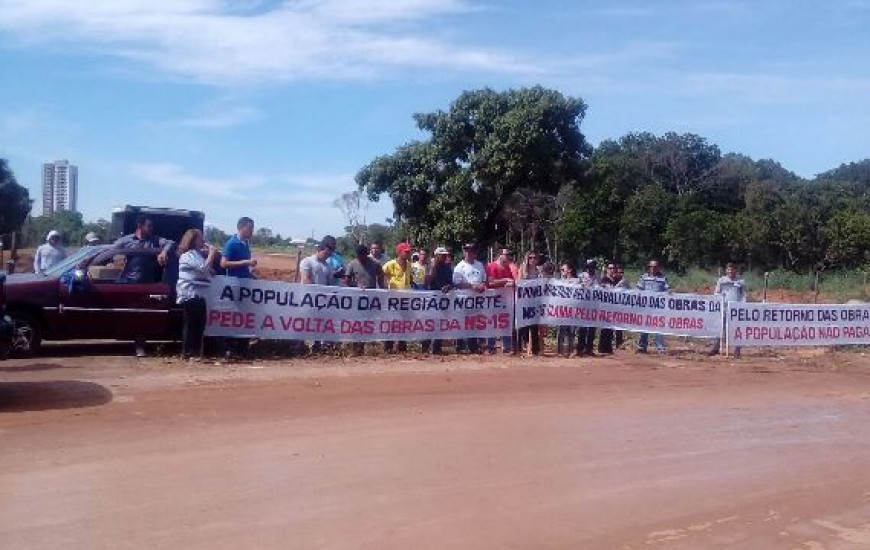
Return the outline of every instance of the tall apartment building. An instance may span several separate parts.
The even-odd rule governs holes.
[[[43,202],[43,216],[62,210],[77,211],[77,198],[78,176],[77,166],[70,164],[68,160],[64,159],[50,163],[44,163],[42,178]]]

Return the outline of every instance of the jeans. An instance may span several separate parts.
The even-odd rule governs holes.
[[[503,353],[510,353],[512,350],[512,336],[505,336],[500,338],[502,343],[502,349]],[[487,338],[487,348],[490,353],[495,353],[496,338]]]
[[[601,329],[600,331],[598,347],[598,353],[603,354],[612,354],[613,352],[614,331],[611,329]]]
[[[578,336],[577,349],[578,355],[594,355],[594,344],[596,332],[596,327],[580,327],[578,330]]]
[[[539,325],[534,325],[530,326],[524,327],[519,330],[518,343],[518,351],[521,351],[524,346],[526,341],[530,341],[531,345],[531,351],[533,355],[538,355],[540,352],[540,336]]]
[[[721,346],[721,338],[717,338],[712,341],[711,353],[719,353]],[[729,351],[736,357],[740,357],[741,353],[741,349],[738,345],[737,347],[731,347]]]
[[[637,349],[641,351],[646,351],[648,346],[649,334],[647,333],[641,333],[638,340]],[[667,349],[665,344],[664,337],[662,334],[654,334],[654,342],[656,347],[658,351],[663,352]]]
[[[203,348],[203,337],[206,320],[206,301],[201,297],[196,297],[182,302],[183,316],[182,345],[182,356],[187,357],[193,356],[198,357],[202,356]]]
[[[480,350],[479,339],[475,338],[468,338],[466,339],[458,339],[456,342],[456,347],[458,352],[462,352],[466,351],[477,354]]]
[[[396,342],[392,341],[384,341],[384,351],[388,353],[392,353],[395,347],[399,352],[407,352],[407,342],[403,341]]]
[[[576,335],[577,331],[575,327],[569,326],[559,326],[557,332],[557,355],[569,355],[574,348]]]

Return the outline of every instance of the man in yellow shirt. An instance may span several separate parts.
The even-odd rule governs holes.
[[[412,267],[410,259],[411,255],[411,246],[407,243],[399,243],[396,247],[396,258],[388,261],[383,265],[383,270],[388,289],[395,290],[410,290],[412,278]],[[384,344],[384,348],[387,353],[392,353],[395,342],[387,340]],[[407,351],[407,342],[398,342],[398,351],[403,352]]]
[[[412,266],[410,261],[411,251],[411,246],[406,243],[400,243],[396,247],[397,258],[387,261],[383,266],[383,270],[388,288],[392,290],[407,290],[411,288],[411,280]]]

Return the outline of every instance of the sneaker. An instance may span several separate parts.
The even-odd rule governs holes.
[[[138,358],[144,358],[147,356],[145,347],[144,343],[136,343],[135,348],[135,356]]]

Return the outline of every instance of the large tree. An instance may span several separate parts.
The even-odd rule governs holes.
[[[414,230],[411,237],[423,242],[458,243],[467,239],[487,244],[497,239],[497,228],[509,201],[520,189],[554,195],[565,185],[581,181],[591,148],[579,128],[587,109],[582,99],[567,97],[557,91],[536,87],[498,92],[490,89],[464,92],[452,103],[449,110],[414,115],[418,128],[429,135],[427,140],[413,142],[399,148],[392,154],[376,158],[360,170],[356,177],[357,184],[374,202],[385,193],[393,200],[396,218]]]
[[[31,209],[32,202],[27,189],[19,184],[5,159],[0,158],[0,235],[18,231],[26,219]]]

